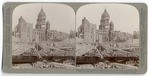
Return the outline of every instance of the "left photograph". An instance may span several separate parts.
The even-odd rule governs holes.
[[[31,3],[33,4],[24,4],[16,7],[13,12],[12,21],[12,67],[15,68],[34,68],[51,68],[74,69],[76,65],[75,58],[75,45],[76,41],[75,38],[76,34],[75,27],[75,13],[73,9],[69,6],[62,4],[40,4],[42,3],[37,4]]]

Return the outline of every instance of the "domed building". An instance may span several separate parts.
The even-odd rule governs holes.
[[[106,9],[105,10],[102,15],[101,17],[99,29],[102,30],[109,30],[109,28],[110,22],[109,24],[110,17]]]
[[[18,20],[18,25],[14,28],[13,35],[14,36],[20,38],[22,43],[37,43],[46,42],[48,43],[56,41],[61,41],[68,38],[70,36],[67,33],[55,30],[51,30],[50,27],[50,21],[46,19],[46,14],[43,9],[42,7],[37,16],[37,21],[34,29],[33,30],[33,25],[29,23],[27,23],[23,17],[20,17]]]
[[[41,42],[47,40],[47,35],[49,30],[50,32],[50,22],[48,21],[46,21],[46,15],[44,11],[43,12],[43,8],[42,7],[38,15],[37,22],[35,26],[34,33],[35,37],[34,35],[35,38],[34,39],[35,42]]]
[[[36,25],[36,29],[46,29],[46,15],[44,11],[43,12],[43,8],[41,8],[41,10],[38,15],[37,24]]]
[[[102,15],[101,16],[99,28],[100,29],[96,30],[96,25],[91,23],[84,17],[84,19],[82,19],[82,23],[80,27],[78,29],[78,37],[82,38],[83,40],[84,38],[84,42],[89,43],[95,43],[96,42],[101,43],[109,41],[111,41],[112,37],[112,33],[114,29],[114,25],[112,21],[110,23],[110,17],[106,9],[105,9]]]
[[[110,17],[106,9],[105,9],[102,15],[101,16],[99,28],[97,32],[97,41],[101,43],[102,42],[111,41],[111,35],[114,29],[114,25],[112,21],[110,23]]]
[[[81,25],[78,29],[78,34],[80,38],[85,39],[83,41],[86,43],[95,43],[96,39],[96,25],[89,22],[86,18],[85,16],[82,20],[82,24]]]
[[[37,22],[35,26],[34,33],[33,32],[34,36],[33,41],[36,43],[48,41],[60,41],[67,38],[68,37],[68,33],[67,35],[66,33],[55,30],[50,30],[50,21],[46,19],[46,15],[42,7],[39,13],[38,12]]]

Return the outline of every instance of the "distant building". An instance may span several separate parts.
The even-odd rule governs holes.
[[[80,27],[78,29],[78,33],[79,37],[84,39],[84,42],[89,43],[95,43],[96,41],[96,25],[92,24],[84,17],[84,19],[82,19],[82,23]]]
[[[18,25],[15,27],[14,32],[14,36],[21,38],[21,42],[24,43],[31,43],[32,41],[32,39],[33,35],[32,37],[33,33],[33,25],[29,23],[27,23],[21,16],[18,21]]]
[[[117,31],[113,31],[112,34],[112,41],[119,42],[124,42],[128,40],[131,40],[132,38],[132,34],[130,34],[125,32]]]
[[[66,33],[54,30],[50,30],[48,33],[48,40],[53,41],[59,41],[69,38],[69,35]]]

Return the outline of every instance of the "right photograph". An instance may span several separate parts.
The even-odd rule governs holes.
[[[88,5],[81,6],[78,10],[76,14],[76,32],[77,30],[76,37],[76,65],[78,69],[138,69],[139,67],[140,47],[140,42],[139,21],[139,13],[137,9],[133,6],[126,4],[86,4]]]

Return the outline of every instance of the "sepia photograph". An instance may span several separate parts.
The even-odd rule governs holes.
[[[29,4],[23,4],[16,7],[13,12],[12,17],[12,68],[28,68],[32,69],[36,68],[69,69],[117,69],[126,70],[128,69],[135,70],[139,69],[140,59],[140,51],[141,53],[140,46],[140,20],[139,11],[133,6],[126,4],[88,4],[80,6],[76,12],[71,6],[63,4],[59,4],[51,3],[47,4],[37,3],[33,3]]]
[[[136,74],[146,74],[148,67],[148,43],[148,4],[144,3],[124,2],[44,2],[6,2],[3,4],[2,11],[3,24],[2,28],[3,34],[0,34],[3,36],[2,47],[2,73],[7,75],[8,74],[20,75],[23,74],[47,75],[51,74],[66,75],[66,74],[71,75],[81,74],[90,75],[97,75],[102,74],[106,75],[119,74],[127,74],[131,75]]]
[[[77,12],[76,19],[76,29],[77,33],[76,40],[76,67],[80,69],[129,69],[138,69],[139,67],[139,56],[140,52],[139,41],[140,32],[139,34],[139,13],[137,9],[133,6],[125,4],[88,4],[80,7]]]
[[[41,4],[43,3],[36,4],[32,3],[34,4],[26,4],[20,5],[15,8],[13,12],[12,21],[12,67],[15,68],[32,68],[30,69],[37,68],[50,68],[67,69],[71,69],[75,68],[75,14],[74,10],[70,7],[66,5],[62,4]]]

